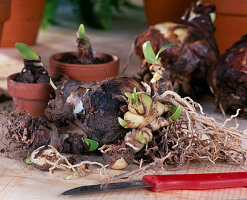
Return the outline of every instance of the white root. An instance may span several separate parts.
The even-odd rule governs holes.
[[[170,95],[173,96],[178,103],[187,107],[190,111],[195,112],[196,112],[196,109],[186,100],[182,98],[181,97],[181,96],[176,93],[172,91],[168,90],[169,91],[165,91],[161,96],[160,94],[157,98],[159,99],[157,100],[161,100],[161,103],[163,99],[167,99],[165,98]]]
[[[100,170],[100,175],[103,176],[103,172],[102,171],[106,169],[107,165],[105,166],[102,164],[98,162],[94,162],[86,160],[87,161],[81,161],[80,163],[73,165],[70,163],[66,156],[64,156],[60,153],[57,150],[57,149],[52,146],[48,145],[47,157],[42,157],[40,161],[39,160],[35,161],[35,159],[31,157],[31,161],[38,165],[42,164],[43,165],[47,164],[50,166],[49,171],[51,174],[56,169],[60,169],[67,170],[71,171],[72,169],[73,175],[68,177],[75,177],[73,178],[84,175],[86,171],[87,172],[88,171],[86,165],[96,165],[101,167]],[[32,152],[31,156],[35,156],[35,152],[39,152],[39,150],[44,148],[46,146],[42,146]],[[52,158],[52,160],[49,159]]]
[[[184,156],[191,160],[206,159],[214,164],[218,160],[223,160],[243,166],[247,167],[247,154],[246,149],[243,145],[244,141],[247,141],[246,131],[237,130],[238,124],[239,123],[235,122],[235,127],[227,128],[225,127],[227,123],[238,116],[240,110],[237,110],[236,114],[225,120],[223,124],[216,122],[214,118],[207,117],[204,113],[202,108],[199,103],[194,102],[190,97],[182,98],[179,95],[172,91],[166,91],[161,95],[156,97],[162,102],[168,102],[176,105],[180,104],[182,107],[182,112],[184,112],[186,119],[183,114],[176,124],[168,126],[169,129],[166,132],[167,136],[174,138],[171,134],[177,135],[176,130],[181,131],[175,142],[174,148],[181,148],[180,151],[184,149],[184,153],[178,156],[182,157]],[[189,145],[187,147],[183,146],[183,141],[189,141]],[[174,133],[169,131],[172,126],[178,127],[174,131]],[[199,107],[201,115],[196,111],[195,107]],[[185,127],[180,123],[184,123],[187,125]],[[180,129],[177,129],[180,125]]]
[[[150,96],[151,96],[151,87],[145,82],[141,82],[144,87],[145,87],[146,91],[145,93]]]
[[[238,109],[235,115],[231,115],[230,118],[226,119],[223,124],[222,127],[225,127],[227,123],[231,121],[232,119],[237,117],[238,116],[241,109]]]

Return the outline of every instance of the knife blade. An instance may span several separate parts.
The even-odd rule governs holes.
[[[68,195],[85,194],[106,191],[111,191],[123,189],[128,189],[147,188],[155,192],[165,191],[170,190],[200,190],[215,189],[228,188],[239,187],[243,187],[247,186],[247,172],[236,172],[232,173],[220,173],[198,174],[187,174],[165,175],[144,175],[141,181],[123,182],[112,183],[95,185],[83,186],[71,189],[62,193],[61,195]]]
[[[81,194],[85,194],[98,192],[109,191],[125,189],[135,189],[148,187],[152,187],[154,186],[150,184],[142,181],[133,181],[131,182],[122,182],[103,184],[97,185],[93,185],[78,187],[72,189],[64,192],[62,195],[66,195]]]

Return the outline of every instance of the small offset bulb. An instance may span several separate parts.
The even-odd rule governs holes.
[[[119,170],[126,168],[128,165],[128,164],[124,159],[122,156],[120,159],[116,160],[114,164],[110,166],[112,169]]]

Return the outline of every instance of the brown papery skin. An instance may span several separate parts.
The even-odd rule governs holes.
[[[56,92],[56,97],[50,101],[45,112],[47,118],[60,126],[65,126],[70,122],[76,122],[82,125],[83,129],[87,137],[99,141],[100,145],[114,143],[123,138],[127,131],[119,123],[117,117],[122,117],[127,110],[127,106],[125,92],[132,92],[134,87],[139,92],[143,92],[142,86],[134,80],[127,77],[116,77],[107,79],[101,82],[78,82],[70,80],[64,82],[60,85],[58,85],[58,89]],[[79,113],[75,114],[73,112],[75,106],[67,102],[67,98],[71,98],[71,93],[74,99],[79,99],[84,108]]]
[[[215,98],[215,102],[218,107],[221,104],[225,112],[230,113],[236,113],[237,109],[241,109],[240,116],[246,118],[247,118],[247,33],[229,49],[222,55],[218,58],[216,63],[212,67],[208,74],[208,81],[213,91]]]
[[[166,27],[167,34],[165,35],[155,26],[151,26],[145,31],[137,37],[135,45],[135,52],[142,62],[145,60],[142,52],[142,46],[146,41],[150,41],[156,54],[163,45],[172,43],[176,44],[180,47],[170,47],[160,54],[161,62],[167,71],[175,89],[173,90],[190,95],[199,95],[209,91],[206,81],[206,76],[209,66],[214,62],[218,55],[218,51],[214,35],[215,29],[211,20],[209,13],[214,12],[215,7],[211,5],[206,6],[202,5],[187,9],[184,15],[181,19],[180,22]],[[151,75],[149,71],[145,69],[149,68],[145,64],[142,75],[144,80],[150,80]],[[193,14],[195,14],[194,18],[189,17]],[[185,34],[178,33],[182,30]],[[178,38],[182,35],[182,39]]]
[[[78,60],[79,60],[81,64],[93,64],[94,62],[94,57],[92,48],[90,43],[88,39],[82,40],[84,39],[78,38],[77,37],[77,42],[78,56]]]

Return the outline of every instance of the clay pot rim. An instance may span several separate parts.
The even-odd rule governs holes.
[[[7,77],[7,81],[8,91],[9,95],[16,98],[33,100],[46,99],[48,99],[50,96],[50,91],[53,89],[50,83],[24,83],[15,81],[16,78],[19,73],[16,73],[12,74]],[[27,91],[31,91],[29,92],[27,94]]]
[[[15,80],[16,78],[20,73],[16,73],[9,75],[7,78],[7,82],[11,84],[13,83],[17,84],[15,83],[19,84],[19,85],[24,87],[25,85],[25,88],[28,84],[30,87],[44,87],[42,86],[47,85],[51,86],[50,85],[49,81],[48,83],[27,83],[19,82]],[[56,79],[57,77],[60,78],[62,76],[68,79],[67,75],[58,73],[56,73],[52,75],[49,74],[49,76],[51,76],[53,80],[54,76]]]
[[[113,64],[111,63],[119,62],[119,57],[118,57],[115,55],[105,53],[101,52],[98,52],[94,51],[94,56],[99,57],[108,56],[112,58],[112,61],[104,63],[96,64],[73,64],[61,62],[57,60],[59,56],[60,57],[66,54],[78,55],[77,54],[79,53],[75,51],[69,51],[67,52],[63,52],[55,54],[52,55],[49,59],[50,63],[51,61],[53,62],[60,65],[60,68],[64,68],[68,67],[73,68],[85,68],[83,69],[90,68],[101,68],[101,67],[105,68],[107,66]]]
[[[15,73],[13,74],[12,74],[7,77],[7,81],[10,83],[15,83],[16,85],[16,83],[20,85],[21,86],[25,86],[26,88],[26,85],[30,85],[32,87],[39,87],[38,85],[42,86],[45,85],[50,85],[50,83],[25,83],[16,81],[16,77],[21,73]]]

